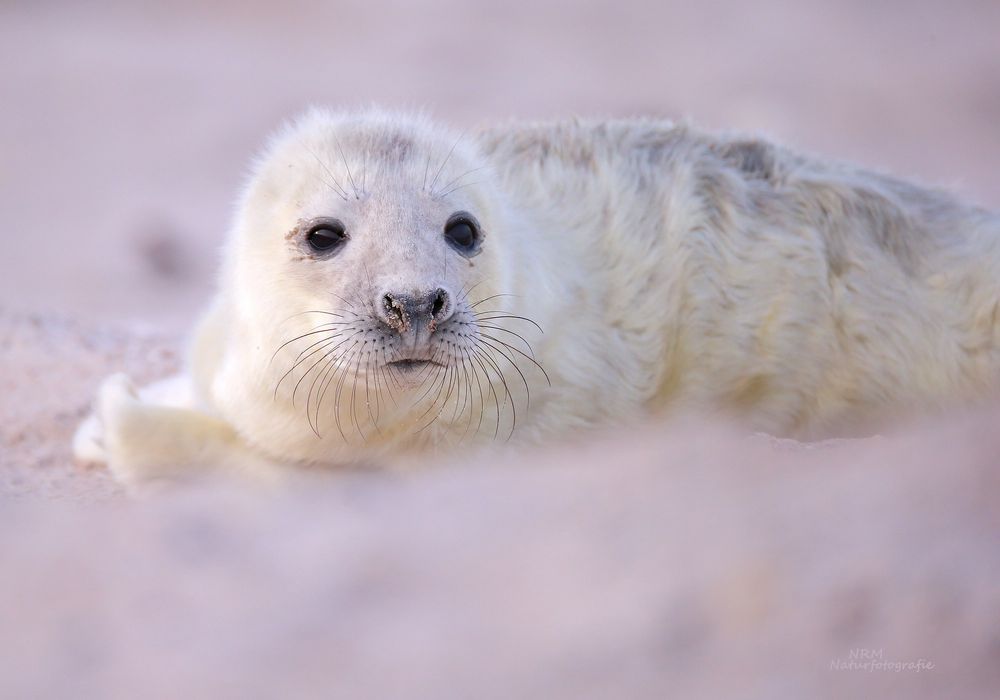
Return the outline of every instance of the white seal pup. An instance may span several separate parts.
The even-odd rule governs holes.
[[[374,111],[339,113],[314,110],[277,134],[256,164],[227,241],[217,296],[195,332],[188,367],[181,377],[138,391],[122,376],[111,377],[99,390],[95,413],[79,430],[74,446],[80,459],[107,462],[124,481],[162,476],[203,465],[237,468],[355,464],[435,449],[508,440],[537,442],[589,427],[625,424],[672,407],[741,415],[754,429],[791,436],[827,435],[878,415],[982,396],[997,385],[1000,353],[1000,218],[941,193],[848,166],[807,158],[763,142],[707,135],[684,126],[649,120],[512,125],[462,137],[422,117]]]

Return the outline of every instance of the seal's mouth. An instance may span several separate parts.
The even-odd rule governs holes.
[[[432,366],[444,367],[440,363],[429,360],[415,359],[404,359],[387,363],[388,366],[395,369],[401,373],[406,374],[412,374],[428,368]]]

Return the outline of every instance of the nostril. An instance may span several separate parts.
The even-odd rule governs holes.
[[[450,315],[450,295],[443,289],[439,288],[436,292],[431,308],[431,315],[433,319],[440,320],[445,316]]]
[[[390,324],[398,328],[402,326],[405,322],[403,305],[387,292],[382,299],[383,306],[388,320]]]

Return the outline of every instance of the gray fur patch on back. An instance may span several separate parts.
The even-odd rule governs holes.
[[[881,193],[858,186],[848,186],[815,181],[800,181],[795,185],[802,198],[803,208],[811,223],[822,231],[829,249],[835,251],[845,251],[851,248],[848,240],[852,237],[867,238],[886,254],[899,262],[903,269],[913,272],[916,266],[917,255],[914,249],[922,232],[897,204]]]
[[[777,172],[776,161],[773,147],[768,144],[758,140],[738,140],[718,144],[714,148],[718,155],[725,161],[742,172],[745,176],[774,182],[777,178]]]

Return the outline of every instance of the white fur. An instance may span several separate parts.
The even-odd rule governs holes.
[[[422,117],[375,112],[337,114],[314,110],[278,134],[259,161],[237,211],[216,298],[194,337],[187,404],[168,408],[133,393],[121,377],[102,388],[94,420],[80,429],[78,456],[104,459],[125,479],[145,478],[192,465],[354,464],[376,458],[505,439],[536,442],[583,428],[619,424],[671,408],[732,413],[771,433],[809,436],[845,430],[876,416],[980,396],[996,387],[1000,363],[1000,218],[935,192],[855,168],[808,159],[769,144],[706,135],[682,126],[653,121],[513,125],[462,138]],[[530,318],[545,331],[514,317],[488,321],[494,350],[483,349],[503,375],[461,348],[441,406],[411,405],[421,391],[395,386],[380,364],[391,355],[374,331],[363,336],[379,353],[331,359],[333,380],[314,420],[306,418],[304,389],[316,378],[304,363],[275,391],[280,379],[316,336],[281,345],[333,318],[316,311],[361,317],[385,289],[419,291],[440,286],[462,302],[465,314],[487,310]],[[297,225],[318,216],[334,216],[346,224],[351,240],[329,260],[308,254]],[[473,213],[486,231],[481,254],[468,261],[443,242],[443,224],[456,209]],[[502,339],[538,361],[552,382],[527,358],[497,343]],[[305,374],[294,406],[291,387]],[[101,443],[103,454],[81,446]]]

